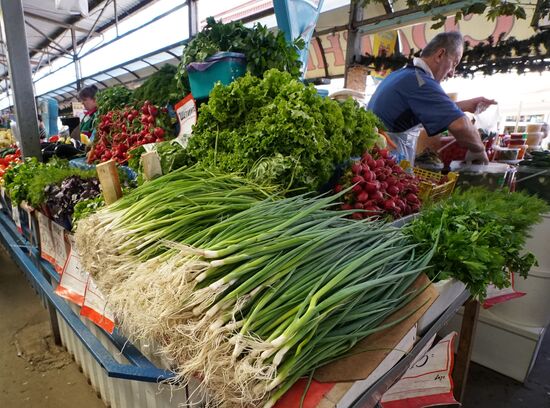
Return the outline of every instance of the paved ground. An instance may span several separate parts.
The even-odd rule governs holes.
[[[4,249],[0,246],[0,368],[0,408],[72,408],[76,407],[89,408],[101,408],[105,407],[67,352],[54,345],[50,333],[48,315],[40,300],[22,274],[8,257]]]
[[[535,365],[525,385],[477,364],[471,365],[463,408],[550,408],[550,334],[546,334]]]

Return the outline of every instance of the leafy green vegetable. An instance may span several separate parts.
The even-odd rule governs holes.
[[[75,205],[72,220],[73,230],[75,230],[78,222],[82,219],[94,213],[101,208],[106,205],[102,194],[96,197],[91,199],[85,200],[79,202]]]
[[[375,128],[381,122],[371,113],[366,111],[351,99],[343,104],[318,95],[313,85],[307,86],[288,73],[270,69],[262,80],[249,74],[238,79],[228,86],[216,85],[211,94],[208,103],[201,106],[198,119],[188,144],[189,164],[200,163],[207,167],[215,167],[227,172],[252,173],[256,179],[262,179],[262,173],[277,179],[277,184],[287,189],[305,189],[309,191],[319,190],[332,176],[335,165],[363,152],[374,145],[378,137]]]
[[[530,227],[541,220],[540,214],[549,210],[548,204],[538,198],[522,193],[511,193],[504,191],[490,191],[480,187],[457,193],[449,200],[426,208],[422,213],[421,217],[413,221],[405,230],[422,249],[430,248],[438,238],[437,248],[431,263],[433,267],[429,274],[431,278],[444,279],[452,277],[464,282],[472,294],[482,299],[486,297],[486,288],[488,284],[493,284],[499,288],[508,287],[511,283],[506,270],[514,271],[525,277],[532,266],[537,264],[533,253],[521,254]]]
[[[131,102],[132,96],[132,91],[121,85],[100,90],[97,94],[96,100],[99,115],[103,115],[110,111],[116,110],[122,108]]]
[[[260,77],[268,70],[273,68],[288,72],[295,78],[299,77],[301,64],[296,50],[304,47],[304,40],[297,40],[292,44],[288,44],[285,39],[284,34],[280,31],[276,33],[268,30],[266,26],[256,23],[253,28],[247,28],[242,23],[234,21],[226,24],[215,21],[211,16],[202,31],[185,47],[178,69],[177,78],[178,86],[185,95],[190,92],[189,84],[186,67],[190,62],[202,62],[217,52],[224,51],[245,53],[247,60],[247,69],[252,75]]]
[[[152,75],[139,87],[135,90],[133,96],[136,101],[141,102],[147,100],[151,101],[154,105],[164,106],[169,103],[173,104],[180,100],[183,96],[178,91],[176,78],[176,74],[178,69],[175,65],[165,64],[161,69]]]

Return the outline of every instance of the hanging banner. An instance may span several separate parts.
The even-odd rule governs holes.
[[[373,34],[373,54],[379,56],[384,54],[387,56],[391,56],[395,52],[398,37],[398,34],[396,30]],[[390,68],[385,70],[371,72],[371,76],[376,80],[381,80],[387,77],[391,72]]]

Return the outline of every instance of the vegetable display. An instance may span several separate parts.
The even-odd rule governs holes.
[[[131,103],[132,97],[132,92],[123,85],[119,85],[104,89],[98,92],[96,96],[96,101],[98,108],[98,115],[104,115],[111,111],[115,110],[120,109]]]
[[[67,177],[59,184],[51,184],[46,186],[44,190],[45,196],[45,204],[52,219],[70,230],[75,207],[79,202],[97,198],[100,194],[100,188],[98,179],[94,178],[90,178],[86,179],[76,175]]]
[[[516,272],[525,278],[532,266],[537,263],[532,253],[521,254],[530,227],[541,219],[541,213],[548,211],[549,207],[541,200],[523,193],[511,193],[504,191],[491,191],[481,188],[473,188],[454,195],[448,200],[427,208],[406,229],[406,233],[424,250],[428,249],[437,241],[436,250],[431,262],[430,277],[438,279],[455,278],[465,283],[473,296],[483,299],[486,295],[487,284],[493,284],[500,288],[510,286],[508,270]]]
[[[305,196],[276,200],[249,182],[230,175],[216,175],[193,169],[182,169],[144,184],[114,204],[81,221],[75,234],[79,249],[94,248],[93,254],[83,251],[83,265],[94,277],[116,314],[124,331],[133,338],[149,338],[160,342],[167,357],[176,363],[175,370],[185,382],[198,374],[207,388],[214,393],[214,400],[225,406],[265,403],[269,408],[300,377],[344,354],[361,339],[385,327],[380,322],[415,297],[406,290],[426,267],[431,254],[419,252],[399,230],[374,221],[356,222],[345,218],[349,213],[335,210],[338,197],[309,198]]]
[[[128,151],[140,145],[164,141],[167,137],[171,137],[171,120],[165,107],[160,108],[147,101],[140,107],[128,107],[118,110],[113,110],[99,117],[96,138],[87,158],[88,163],[103,162],[112,159],[116,160],[119,164],[125,164],[129,159]]]
[[[188,94],[190,90],[188,77],[186,69],[187,65],[193,62],[201,62],[218,52],[223,51],[245,53],[247,61],[247,69],[253,76],[262,77],[265,72],[273,68],[290,73],[292,77],[299,78],[301,65],[296,49],[302,49],[304,45],[303,40],[297,40],[292,44],[287,44],[283,31],[272,32],[267,27],[257,23],[251,28],[246,27],[238,21],[233,21],[226,24],[216,21],[211,17],[206,19],[206,25],[184,49],[176,76],[179,88],[184,94]]]
[[[132,98],[138,102],[144,102],[148,99],[153,105],[165,106],[169,103],[173,104],[179,101],[184,96],[177,91],[177,83],[176,79],[177,67],[169,64],[166,64],[145,80],[141,86],[134,90]]]
[[[190,163],[196,163],[228,172],[240,172],[248,174],[259,181],[280,185],[285,190],[302,189],[312,192],[321,189],[332,176],[336,165],[373,147],[379,137],[375,128],[382,125],[375,115],[358,106],[356,102],[350,100],[343,104],[320,96],[312,85],[307,86],[286,73],[271,69],[260,79],[248,74],[227,86],[216,85],[211,93],[209,102],[201,106],[197,123],[194,127],[187,150]]]
[[[406,173],[396,162],[394,158],[390,157],[387,150],[375,148],[370,152],[365,152],[359,160],[353,162],[334,188],[336,193],[351,187],[351,191],[344,195],[344,204],[340,207],[345,211],[358,210],[350,216],[355,219],[360,219],[373,216],[378,217],[387,216],[394,219],[418,212],[420,208],[420,201],[417,195],[418,191],[418,180],[412,175]]]
[[[7,170],[4,179],[5,187],[14,203],[19,204],[24,200],[34,207],[38,207],[45,203],[47,197],[51,197],[51,190],[48,186],[60,185],[64,180],[73,176],[78,176],[81,180],[95,178],[95,171],[83,170],[69,167],[67,161],[53,159],[47,164],[38,162],[36,158],[28,158],[23,162],[18,164]]]

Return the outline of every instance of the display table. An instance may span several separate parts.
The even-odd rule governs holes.
[[[53,292],[59,280],[59,276],[48,262],[41,259],[37,231],[38,223],[30,217],[30,222],[22,223],[20,233],[7,211],[3,210],[0,213],[0,241],[27,277],[30,282],[49,309],[54,336],[68,349],[105,402],[113,407],[175,407],[179,404],[200,404],[201,397],[194,391],[192,384],[172,392],[169,386],[158,384],[174,375],[167,368],[167,363],[160,361],[153,353],[154,345],[144,344],[133,345],[116,331],[111,335],[99,328],[89,321],[79,316],[77,307],[67,302]],[[430,340],[442,329],[469,298],[469,294],[465,289],[430,326],[426,328],[412,350],[371,386],[356,400],[349,406],[355,408],[376,406],[381,397],[395,381],[399,379]],[[471,341],[475,326],[478,307],[477,302],[467,302],[466,307],[466,318],[463,322],[462,331],[453,377],[456,385],[455,396],[460,400],[464,390],[471,351]]]

